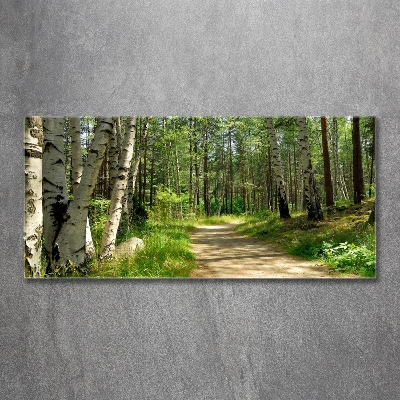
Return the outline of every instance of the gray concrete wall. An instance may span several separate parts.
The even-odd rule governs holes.
[[[400,59],[399,55],[400,7],[397,1],[309,1],[158,1],[18,1],[3,2],[0,15],[1,114],[0,153],[0,284],[0,399],[400,399],[399,372],[399,197]],[[35,281],[23,279],[23,117],[27,115],[101,115],[377,115],[378,200],[377,204],[378,276],[376,280],[323,281],[151,280],[49,280]]]

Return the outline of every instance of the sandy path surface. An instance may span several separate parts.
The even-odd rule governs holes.
[[[262,240],[243,236],[234,231],[235,224],[223,224],[197,227],[192,234],[193,250],[195,254],[198,267],[190,276],[201,278],[340,278],[338,273],[330,272],[326,266],[288,255],[278,250]]]

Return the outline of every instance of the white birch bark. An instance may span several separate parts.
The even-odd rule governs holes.
[[[82,149],[81,145],[80,126],[80,117],[70,117],[70,125],[71,147],[72,169],[72,193],[75,194],[80,182],[83,170]]]
[[[333,189],[334,198],[335,200],[338,196],[339,190],[339,170],[338,147],[338,132],[337,121],[336,117],[333,117],[332,119],[331,140],[332,155],[333,173]]]
[[[317,221],[323,219],[323,214],[319,198],[316,187],[316,183],[311,161],[310,150],[309,145],[307,123],[305,117],[297,117],[297,123],[299,131],[299,143],[301,155],[303,176],[304,194],[306,202],[306,206],[308,211],[308,219]]]
[[[59,259],[58,252],[54,251],[55,241],[63,223],[68,219],[68,197],[65,171],[65,165],[66,159],[64,143],[64,117],[49,118],[44,116],[43,121],[44,144],[43,147],[43,229],[44,247],[47,261],[46,272],[50,273],[59,268]]]
[[[114,117],[114,125],[112,135],[110,139],[108,147],[109,179],[109,194],[111,194],[118,174],[118,167],[119,159],[118,142],[117,121],[117,117]]]
[[[273,120],[270,116],[266,118],[267,124],[267,129],[269,136],[271,144],[271,152],[272,164],[275,174],[277,188],[277,192],[280,215],[281,218],[290,218],[287,196],[283,174],[281,163],[280,151],[276,134],[274,127]]]
[[[99,171],[105,155],[106,147],[112,133],[113,123],[111,118],[99,117],[97,126],[95,130],[95,135],[90,147],[87,159],[80,183],[76,193],[68,208],[69,219],[62,226],[58,236],[56,244],[58,249],[61,262],[68,268],[75,268],[79,269],[84,266],[86,259],[85,243],[88,209]]]
[[[80,117],[71,117],[70,120],[71,151],[72,163],[72,190],[73,194],[75,194],[79,186],[81,180],[83,169],[83,162],[81,141],[80,128]],[[86,258],[92,258],[95,254],[95,249],[94,244],[92,239],[91,230],[89,222],[89,218],[87,218],[86,225]]]
[[[100,251],[100,257],[108,259],[113,257],[115,249],[115,244],[119,223],[121,218],[123,201],[124,194],[127,186],[136,135],[136,127],[137,117],[128,117],[127,122],[127,131],[126,131],[123,143],[123,147],[120,159],[117,178],[114,185],[111,197],[111,202],[109,207],[106,225],[104,229]]]
[[[25,249],[24,253],[25,265],[25,276],[37,278],[41,276],[41,263],[42,237],[43,223],[42,200],[42,154],[43,136],[42,121],[40,117],[27,117],[25,120],[24,139],[25,155],[25,164],[24,168],[25,176],[25,202],[24,225],[24,237]]]

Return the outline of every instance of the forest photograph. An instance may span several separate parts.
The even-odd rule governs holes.
[[[24,230],[24,274],[26,278],[335,278],[374,278],[376,274],[375,194],[376,184],[375,140],[376,122],[372,116],[308,116],[302,117],[226,116],[114,116],[110,117],[80,116],[29,116],[24,119],[25,175]]]

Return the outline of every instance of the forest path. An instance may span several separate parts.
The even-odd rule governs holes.
[[[326,266],[292,256],[282,252],[262,240],[241,235],[234,231],[235,224],[219,224],[221,225],[199,226],[193,231],[191,237],[198,267],[192,272],[191,277],[204,278],[340,278],[340,274],[330,271]]]

